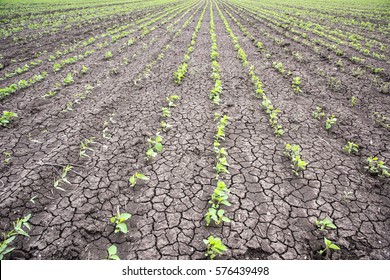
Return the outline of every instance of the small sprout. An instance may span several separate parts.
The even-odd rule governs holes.
[[[165,107],[163,107],[162,110],[162,117],[163,117],[167,118],[171,116],[171,113],[169,108]]]
[[[334,115],[331,115],[329,118],[328,116],[325,124],[325,128],[326,130],[330,130],[332,126],[332,125],[336,124],[337,120]]]
[[[136,173],[130,177],[129,180],[130,186],[133,187],[137,184],[137,180],[139,179],[144,181],[148,181],[149,179],[150,178],[141,173]]]
[[[325,249],[319,251],[319,254],[322,255],[329,249],[332,250],[336,250],[334,251],[340,250],[340,247],[339,247],[331,241],[329,240],[325,237],[324,238]]]
[[[33,203],[34,205],[35,203],[35,198],[38,196],[34,195],[36,196],[31,197],[29,201]]]
[[[17,118],[19,116],[15,113],[10,111],[3,111],[3,115],[0,118],[0,125],[4,126],[4,127],[8,125],[13,118]]]
[[[160,122],[161,130],[165,132],[169,130],[169,129],[173,126],[169,124],[164,121],[162,121]]]
[[[354,107],[357,105],[358,100],[356,96],[352,96],[351,101],[351,106]]]
[[[126,223],[124,222],[131,218],[132,215],[128,213],[120,213],[118,208],[117,214],[114,216],[110,218],[110,222],[115,224],[115,233],[121,232],[126,234],[128,231],[128,230]]]
[[[204,239],[203,241],[204,243],[207,247],[206,251],[205,256],[210,258],[212,260],[218,255],[222,255],[226,250],[227,252],[227,248],[223,243],[220,238],[216,238],[213,236],[209,236],[208,239]]]
[[[166,99],[168,103],[168,107],[171,108],[171,107],[175,107],[177,105],[174,102],[180,99],[180,96],[176,95],[172,95],[166,98]]]
[[[71,73],[68,73],[66,77],[64,78],[63,83],[65,86],[69,85],[74,83],[74,81],[73,77]]]
[[[42,98],[51,97],[55,96],[57,93],[57,91],[53,90],[54,91],[49,91],[49,92],[43,95],[42,94]]]
[[[60,187],[63,183],[72,184],[68,181],[67,176],[68,172],[73,169],[73,166],[70,165],[66,165],[63,169],[62,173],[59,179],[55,180],[54,183],[53,187],[61,191],[65,191],[64,189]]]
[[[298,94],[302,93],[302,91],[300,87],[301,84],[300,77],[294,77],[292,82],[292,86],[294,91],[294,93]]]
[[[344,151],[349,154],[354,153],[352,154],[357,154],[359,150],[359,146],[355,143],[351,141],[348,141],[346,145],[343,147],[343,151]]]
[[[106,259],[111,260],[120,260],[119,256],[117,254],[117,247],[115,245],[111,245],[107,250],[108,254],[108,258]]]
[[[82,74],[86,74],[89,70],[89,68],[87,66],[83,65],[80,71]]]
[[[80,149],[79,154],[80,158],[90,157],[87,155],[87,151],[95,151],[89,147],[92,144],[96,142],[93,142],[93,141],[95,137],[92,137],[88,139],[84,139],[80,144]]]
[[[109,51],[105,53],[105,59],[108,60],[113,57],[113,55],[111,51]]]
[[[162,142],[162,138],[158,133],[155,138],[156,139],[149,138],[148,141],[149,147],[146,153],[146,156],[148,160],[156,157],[158,152],[161,152],[163,148]]]
[[[10,248],[8,247],[11,242],[15,239],[17,235],[21,235],[24,236],[29,237],[28,233],[22,228],[24,227],[30,230],[30,225],[28,222],[31,216],[31,213],[23,218],[16,219],[18,220],[14,222],[13,223],[13,229],[10,231],[6,233],[2,233],[3,237],[3,241],[0,244],[0,260],[3,260],[4,256],[14,250],[14,248]]]
[[[326,229],[334,229],[338,228],[332,223],[332,221],[327,218],[322,219],[324,220],[317,220],[315,221],[315,225],[322,231]]]
[[[365,168],[370,174],[377,175],[380,177],[390,177],[389,169],[385,164],[382,160],[381,162],[377,157],[368,157],[366,163],[367,161],[367,166],[365,166]]]
[[[14,153],[11,152],[3,152],[4,158],[3,163],[5,164],[3,165],[8,165],[10,162],[12,158],[12,154]]]
[[[320,118],[325,117],[325,114],[322,107],[318,106],[317,106],[315,111],[312,112],[312,117],[316,119],[322,119]]]
[[[291,161],[291,166],[293,170],[295,175],[297,176],[299,175],[299,171],[303,171],[306,170],[306,165],[307,167],[308,163],[302,160],[301,157],[301,149],[299,145],[295,145],[294,143],[293,145],[286,143],[285,148],[284,155],[290,159]]]

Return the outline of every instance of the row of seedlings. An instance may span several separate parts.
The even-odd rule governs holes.
[[[214,138],[213,148],[216,158],[215,172],[217,182],[209,201],[210,206],[205,216],[206,226],[209,226],[212,221],[216,226],[224,222],[230,222],[230,220],[225,214],[225,210],[220,207],[225,206],[230,206],[229,197],[229,188],[223,180],[222,176],[228,172],[227,152],[225,148],[221,146],[221,141],[223,141],[225,137],[225,129],[228,123],[228,116],[215,113],[215,119],[218,123],[217,128],[217,132]],[[209,97],[215,105],[220,103],[220,95],[222,92],[222,83],[220,73],[220,66],[218,62],[219,57],[215,29],[213,9],[212,4],[210,6],[210,27],[211,47],[210,56],[212,67],[212,77],[214,81],[214,84]],[[210,235],[204,242],[206,246],[206,251],[205,256],[213,259],[218,255],[223,254],[227,249],[220,238]]]
[[[280,113],[280,109],[274,107],[271,100],[265,94],[263,89],[263,85],[259,77],[255,73],[254,66],[249,63],[247,56],[245,52],[240,45],[236,36],[235,36],[228,23],[217,4],[216,5],[220,16],[224,24],[225,28],[231,39],[237,52],[238,57],[242,63],[243,67],[248,70],[252,82],[256,88],[256,97],[262,99],[262,108],[267,114],[270,126],[274,129],[274,133],[276,136],[280,136],[284,134],[283,126],[279,124],[278,119],[278,114]]]

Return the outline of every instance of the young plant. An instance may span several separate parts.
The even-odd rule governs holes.
[[[90,157],[87,155],[87,151],[95,151],[89,147],[92,144],[96,142],[93,142],[93,141],[95,137],[92,137],[88,139],[83,139],[85,140],[80,143],[80,149],[79,154],[80,158]]]
[[[322,119],[320,118],[325,117],[325,114],[322,107],[318,106],[317,106],[315,111],[312,112],[312,117],[316,119]]]
[[[63,83],[65,86],[69,85],[74,83],[74,81],[73,77],[71,73],[68,73],[66,77],[64,78]]]
[[[4,126],[4,127],[8,125],[11,121],[13,118],[17,118],[19,116],[15,113],[10,111],[3,111],[3,115],[0,118],[0,125]]]
[[[337,120],[334,115],[329,116],[331,117],[327,117],[327,119],[325,123],[325,128],[326,130],[330,130],[332,126],[332,125],[336,124]]]
[[[322,231],[326,229],[334,229],[338,228],[332,223],[332,221],[327,218],[322,219],[324,220],[317,220],[315,221],[315,225]]]
[[[3,162],[5,164],[3,165],[8,165],[10,162],[12,158],[12,152],[3,152],[4,158]]]
[[[354,107],[357,105],[358,100],[356,96],[352,96],[351,101],[351,106]]]
[[[227,252],[227,248],[223,243],[220,238],[217,238],[213,236],[209,236],[208,239],[204,239],[203,241],[204,243],[207,247],[206,251],[205,256],[210,258],[212,260],[218,255],[222,255],[226,250]]]
[[[164,121],[161,121],[160,123],[161,129],[163,132],[166,132],[173,126]]]
[[[139,180],[148,181],[149,179],[150,178],[141,173],[136,172],[136,173],[129,178],[129,182],[131,187],[134,187],[137,183],[138,178]]]
[[[108,258],[106,259],[111,260],[120,260],[119,256],[117,254],[117,247],[115,245],[111,245],[107,250],[108,254]]]
[[[162,142],[162,138],[161,136],[157,134],[155,138],[156,139],[149,138],[148,141],[149,147],[146,153],[147,159],[155,158],[157,155],[157,153],[162,151],[163,147]]]
[[[105,59],[108,60],[113,57],[113,55],[111,51],[109,51],[105,53]]]
[[[213,193],[209,202],[212,206],[212,208],[216,208],[216,209],[220,207],[220,205],[231,206],[230,202],[228,200],[228,196],[229,190],[226,185],[223,181],[218,181],[217,184],[216,188],[215,188]]]
[[[118,208],[117,214],[114,216],[110,218],[110,222],[114,224],[115,224],[115,233],[121,232],[125,234],[129,231],[125,222],[126,221],[131,218],[132,215],[128,213],[120,213]]]
[[[380,177],[390,177],[389,169],[385,164],[382,160],[381,162],[377,157],[368,157],[366,163],[367,161],[367,165],[365,168],[370,174],[377,175]]]
[[[302,93],[302,91],[300,87],[301,84],[300,77],[294,77],[292,83],[292,85],[294,93],[298,94]]]
[[[66,190],[60,187],[63,183],[72,184],[68,181],[67,176],[68,172],[73,169],[73,166],[69,165],[66,165],[63,169],[62,174],[61,172],[60,178],[54,181],[54,183],[53,187],[61,191],[65,191]]]
[[[340,247],[339,247],[331,241],[329,240],[325,237],[324,238],[325,249],[319,251],[319,254],[322,255],[329,249],[330,250],[336,250],[334,251],[340,250]]]
[[[184,77],[187,72],[188,64],[186,63],[182,63],[174,73],[174,79],[176,84],[180,84],[184,78]]]
[[[175,101],[180,100],[180,96],[176,95],[172,95],[166,98],[166,99],[168,103],[168,106],[169,108],[174,107],[176,106]]]
[[[348,141],[346,145],[343,147],[343,151],[344,151],[349,154],[354,153],[352,154],[357,154],[359,150],[359,146],[355,143],[351,141]]]
[[[83,65],[80,71],[83,75],[84,74],[88,73],[89,69],[87,66]]]
[[[299,175],[299,171],[303,171],[306,170],[306,167],[308,163],[302,160],[301,157],[301,149],[299,145],[293,145],[286,143],[285,148],[284,155],[290,159],[292,164],[291,165],[294,171],[294,173],[297,177]]]
[[[171,113],[169,108],[165,107],[163,107],[162,110],[162,117],[167,118],[171,116]]]
[[[19,218],[16,222],[13,222],[13,226],[14,228],[10,231],[6,233],[2,233],[3,237],[3,241],[0,244],[0,260],[3,260],[4,256],[14,250],[14,248],[10,248],[8,247],[11,242],[15,239],[17,235],[21,235],[24,236],[29,237],[28,233],[23,229],[23,227],[28,228],[26,229],[30,230],[30,226],[28,222],[31,216],[31,213],[23,218]]]

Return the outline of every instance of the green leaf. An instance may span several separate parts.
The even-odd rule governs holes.
[[[134,175],[130,177],[129,180],[131,187],[135,186],[136,184],[136,179]]]
[[[116,219],[116,217],[111,217],[110,220],[111,223],[114,223]]]
[[[111,245],[107,250],[110,256],[113,255],[115,255],[117,252],[117,247],[115,245]]]
[[[115,260],[120,260],[119,256],[115,255],[111,255],[110,258],[110,259]]]
[[[161,152],[163,148],[163,145],[160,143],[156,143],[155,146],[155,148],[157,152]]]
[[[124,233],[127,233],[128,232],[127,225],[125,223],[121,223],[116,225],[117,229],[120,229],[118,230]]]
[[[145,181],[149,180],[149,177],[145,176],[145,175],[140,173],[136,173],[136,177],[139,179],[143,180],[147,180]]]
[[[119,217],[122,221],[123,218],[123,220],[127,220],[127,219],[131,218],[131,214],[127,213],[122,213],[122,215],[121,213]]]
[[[334,245],[333,243],[329,245],[329,248],[335,250],[340,250],[340,246],[339,248],[335,243]]]

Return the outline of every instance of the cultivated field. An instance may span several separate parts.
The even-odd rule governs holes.
[[[0,207],[1,229],[0,258],[13,259],[390,259],[390,108],[389,79],[390,3],[385,0],[294,0],[146,0],[142,1],[74,0],[9,0],[0,2]]]

